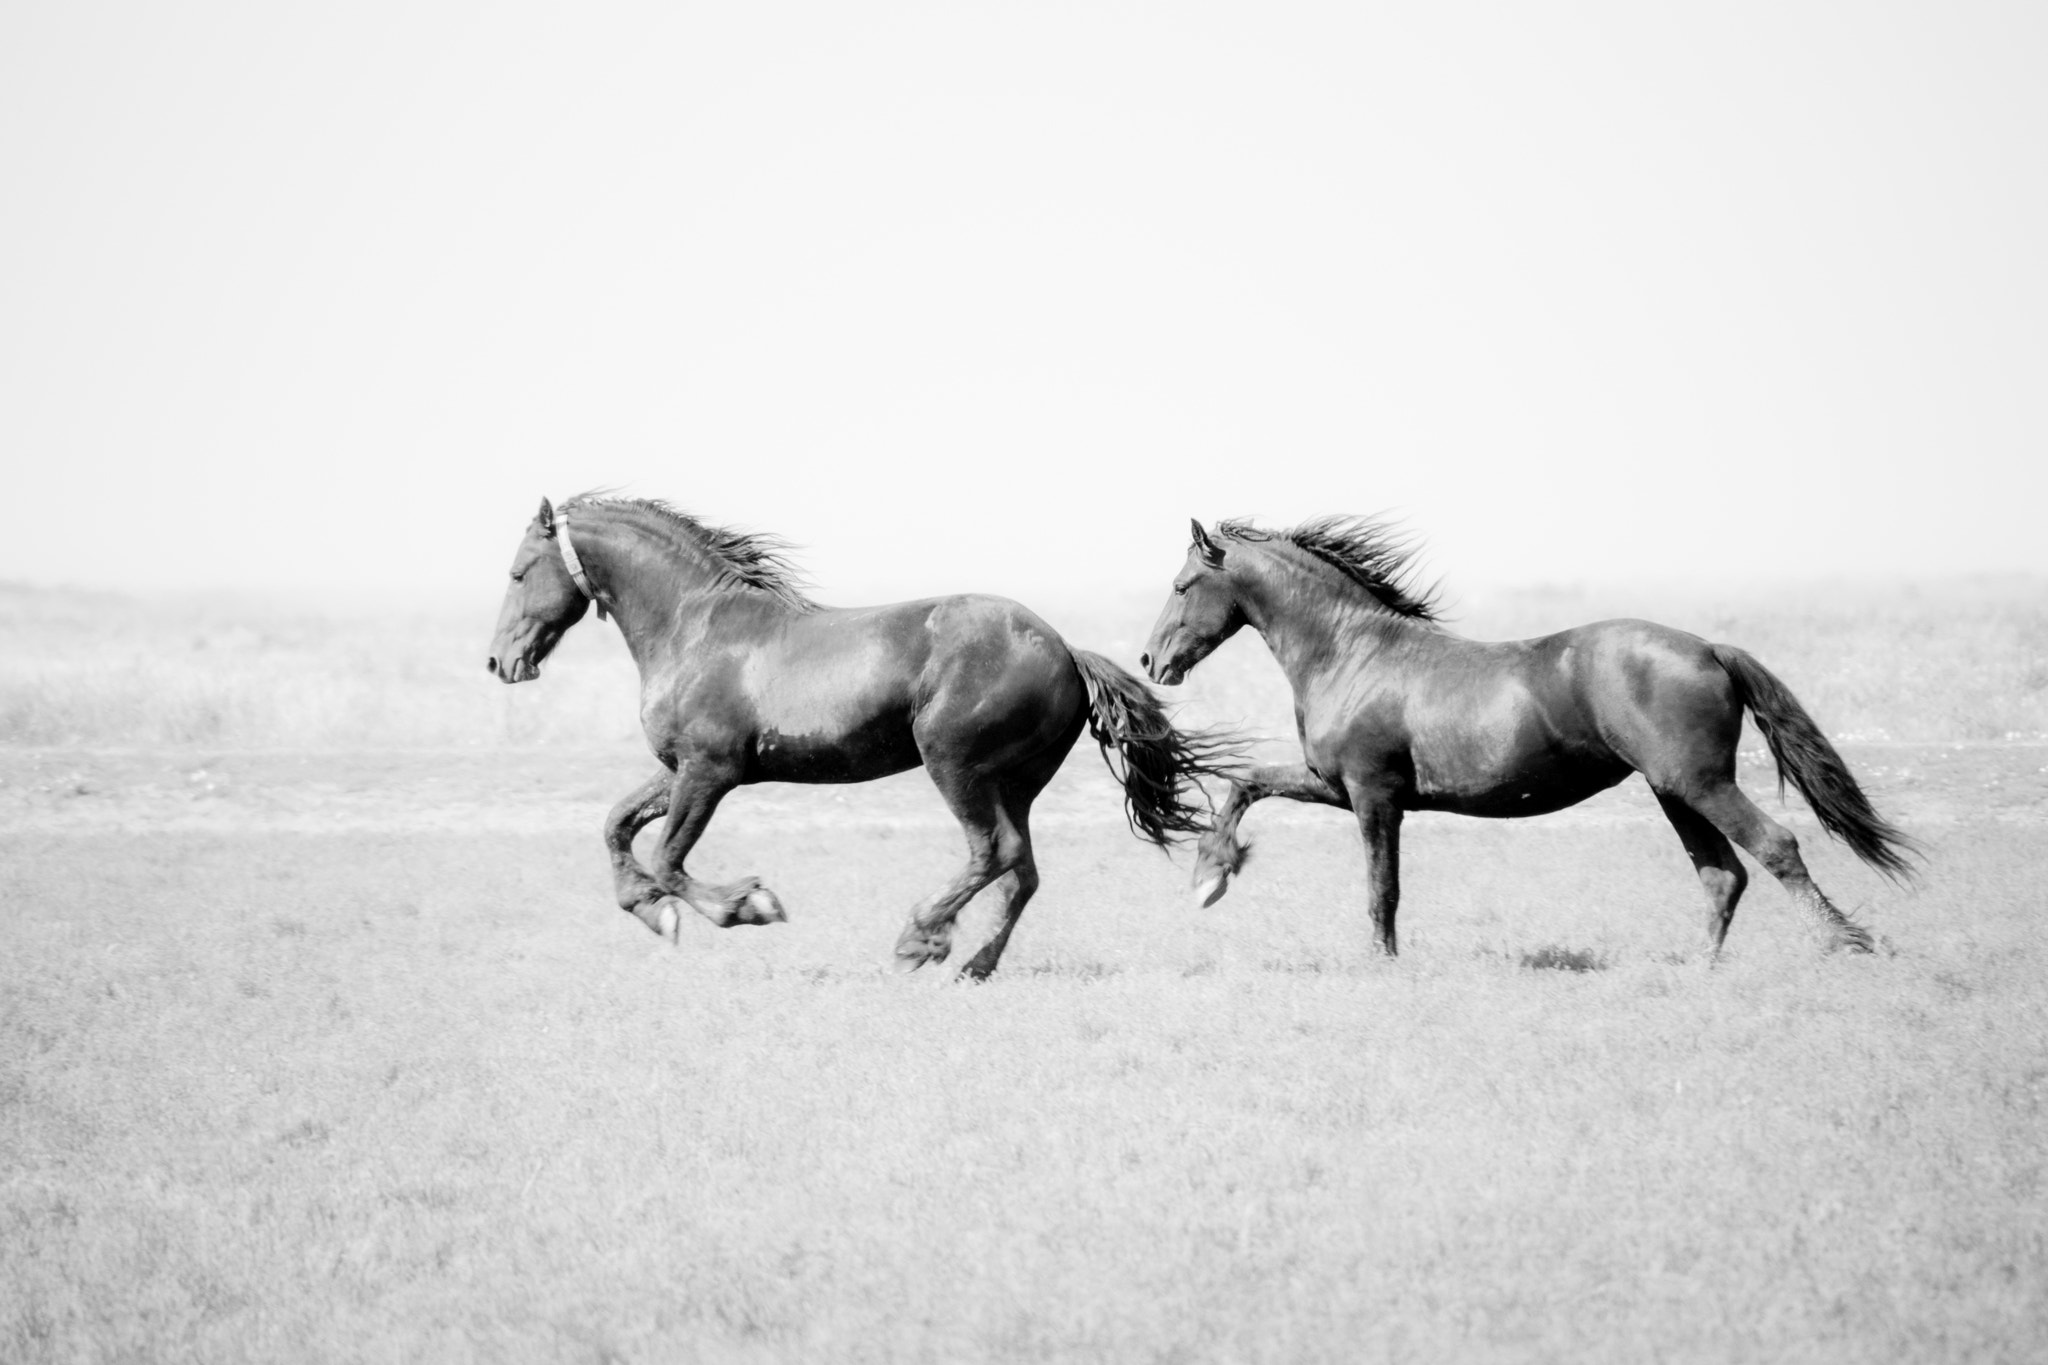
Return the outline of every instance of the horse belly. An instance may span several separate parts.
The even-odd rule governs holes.
[[[1551,813],[1572,806],[1624,780],[1633,770],[1605,748],[1576,745],[1538,728],[1521,728],[1509,733],[1468,732],[1445,742],[1417,745],[1414,751],[1414,807],[1491,818],[1510,818]]]
[[[1623,781],[1632,771],[1624,764],[1604,765],[1577,765],[1519,774],[1509,774],[1504,782],[1423,790],[1419,784],[1414,808],[1449,812],[1485,818],[1514,818],[1547,814],[1570,807]]]
[[[922,760],[908,725],[899,717],[876,715],[836,733],[811,732],[789,733],[769,728],[756,735],[753,757],[748,769],[748,780],[811,783],[842,783],[867,781],[918,767]]]

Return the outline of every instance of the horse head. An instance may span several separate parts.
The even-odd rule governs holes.
[[[1140,663],[1154,682],[1170,686],[1179,684],[1187,673],[1247,622],[1225,568],[1225,549],[1196,520],[1191,521],[1192,541],[1185,564],[1173,582],[1172,591],[1150,635]]]
[[[524,532],[510,569],[510,579],[493,638],[487,668],[504,682],[514,683],[537,678],[541,664],[566,632],[584,616],[591,599],[575,577],[582,569],[571,567],[572,548],[567,544],[567,524],[559,525],[549,501],[544,497],[536,515]]]

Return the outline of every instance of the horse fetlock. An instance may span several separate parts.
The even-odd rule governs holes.
[[[1823,951],[1830,953],[1840,950],[1871,954],[1875,949],[1874,939],[1866,929],[1847,917],[1817,888],[1808,887],[1797,899],[1826,940]]]
[[[1198,840],[1196,866],[1199,877],[1209,871],[1219,871],[1227,876],[1239,874],[1247,860],[1251,846],[1249,840],[1237,838],[1234,820],[1228,828],[1222,827],[1212,828]]]
[[[1243,866],[1246,847],[1224,833],[1213,831],[1199,842],[1192,880],[1199,908],[1211,907],[1226,893],[1233,877]]]

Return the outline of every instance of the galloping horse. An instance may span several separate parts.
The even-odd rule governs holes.
[[[1140,660],[1154,682],[1175,686],[1220,643],[1248,624],[1262,635],[1291,683],[1304,764],[1253,767],[1237,777],[1211,831],[1199,841],[1195,879],[1202,905],[1219,900],[1246,859],[1237,826],[1251,805],[1269,795],[1352,810],[1369,856],[1369,905],[1379,949],[1395,954],[1400,828],[1405,811],[1430,810],[1490,817],[1537,816],[1575,803],[1642,772],[1695,866],[1709,901],[1706,929],[1709,953],[1718,955],[1747,879],[1730,841],[1749,851],[1817,922],[1832,946],[1869,952],[1870,935],[1839,912],[1811,881],[1793,834],[1764,814],[1734,783],[1736,747],[1746,706],[1777,760],[1827,830],[1895,882],[1908,875],[1913,842],[1877,814],[1831,744],[1787,688],[1747,652],[1643,620],[1607,620],[1527,641],[1492,643],[1460,639],[1440,626],[1432,596],[1411,586],[1412,551],[1384,523],[1329,516],[1280,532],[1226,520],[1212,537],[1196,520],[1191,548]]]
[[[1012,879],[1000,927],[962,971],[979,979],[994,971],[1020,915],[1039,885],[1028,823],[1029,808],[1087,726],[1104,750],[1119,750],[1127,819],[1135,833],[1160,846],[1203,829],[1196,780],[1236,752],[1221,735],[1179,733],[1144,683],[1097,654],[1069,648],[1051,627],[1015,602],[988,596],[950,596],[849,611],[820,607],[797,590],[777,539],[712,527],[657,501],[582,495],[555,510],[543,500],[515,555],[487,667],[507,684],[535,678],[545,657],[592,604],[616,620],[640,672],[642,729],[663,769],[613,807],[604,827],[620,906],[674,942],[680,901],[722,927],[785,920],[780,900],[754,876],[715,886],[690,876],[684,863],[722,798],[736,786],[758,782],[843,783],[871,780],[923,765],[967,836],[968,862],[948,886],[916,907],[894,950],[905,966],[943,961],[951,952],[954,918],[976,893],[1006,874]],[[637,861],[631,845],[641,827],[666,816],[652,873]]]

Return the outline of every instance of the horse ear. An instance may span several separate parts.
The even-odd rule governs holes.
[[[1199,550],[1204,561],[1210,567],[1220,566],[1223,558],[1223,551],[1210,537],[1198,519],[1191,519],[1192,545]]]
[[[554,513],[550,501],[543,496],[534,522],[545,536],[552,537],[555,531],[555,522]]]

